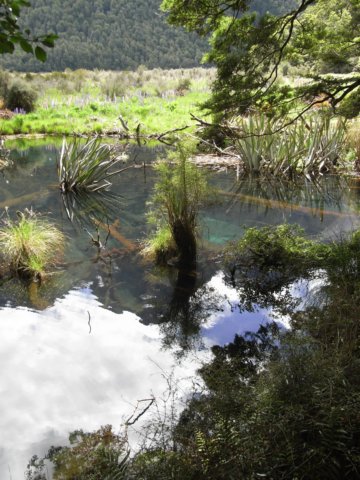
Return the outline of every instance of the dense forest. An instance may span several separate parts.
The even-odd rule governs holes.
[[[97,68],[113,70],[136,69],[140,64],[150,68],[159,67],[163,68],[192,67],[198,65],[206,46],[206,41],[198,38],[195,34],[189,34],[180,28],[174,29],[167,25],[165,17],[159,10],[160,0],[134,0],[130,2],[123,0],[32,0],[30,8],[26,10],[23,23],[35,34],[51,31],[57,34],[59,38],[53,51],[49,52],[47,63],[43,64],[20,51],[13,55],[6,55],[2,61],[3,66],[10,69],[24,71],[47,71],[84,68],[91,69]]]
[[[19,71],[48,71],[84,68],[89,69],[132,70],[141,65],[151,68],[190,68],[199,65],[203,54],[207,48],[207,41],[181,28],[173,28],[167,24],[165,14],[160,11],[160,0],[134,0],[130,2],[123,0],[32,0],[30,9],[26,9],[22,22],[23,26],[30,29],[35,35],[54,31],[59,37],[54,50],[49,52],[47,62],[43,64],[20,50],[13,55],[4,55],[1,59],[1,65],[6,68]],[[269,7],[275,8],[277,12],[283,0],[268,0],[264,1],[254,0],[253,8],[262,13]]]

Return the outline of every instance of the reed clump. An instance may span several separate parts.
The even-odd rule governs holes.
[[[64,248],[65,238],[62,232],[55,226],[45,219],[40,217],[31,210],[25,210],[25,212],[17,212],[17,219],[13,220],[7,215],[3,225],[0,229],[0,246],[4,263],[7,265],[12,272],[21,277],[33,279],[41,279],[48,268],[56,263]]]

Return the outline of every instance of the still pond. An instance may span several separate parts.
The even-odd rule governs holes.
[[[219,256],[222,247],[227,241],[239,238],[246,227],[284,224],[299,224],[309,237],[328,241],[359,226],[360,183],[353,179],[324,177],[315,184],[303,179],[297,186],[257,178],[237,179],[235,170],[211,172],[211,181],[219,191],[214,203],[201,212],[200,244],[197,271],[184,277],[173,267],[159,269],[144,261],[138,253],[140,244],[147,236],[146,209],[156,179],[151,163],[164,153],[162,147],[151,148],[132,146],[128,149],[129,163],[135,159],[136,166],[113,179],[111,194],[64,200],[58,186],[56,164],[60,147],[57,141],[50,139],[46,142],[18,140],[10,142],[12,165],[1,172],[0,180],[0,212],[4,215],[5,209],[13,216],[27,208],[43,214],[60,228],[66,236],[64,257],[53,275],[39,287],[25,285],[17,279],[0,279],[0,479],[23,479],[27,463],[33,454],[44,455],[50,446],[64,444],[70,431],[77,429],[93,430],[110,423],[117,429],[132,412],[137,400],[153,395],[161,396],[166,389],[166,376],[172,374],[181,384],[184,396],[192,377],[202,361],[208,357],[210,346],[231,341],[235,334],[257,329],[261,323],[274,319],[284,328],[288,327],[287,317],[278,315],[272,307],[240,308],[237,292],[224,282]],[[317,285],[311,281],[294,283],[293,294],[301,299],[300,305]],[[94,244],[98,237],[104,246],[100,249]],[[100,222],[98,229],[94,229],[93,218]]]

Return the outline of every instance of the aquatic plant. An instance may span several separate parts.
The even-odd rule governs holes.
[[[13,272],[23,277],[34,278],[40,279],[48,267],[55,263],[63,248],[65,239],[61,231],[45,219],[40,217],[31,210],[27,210],[23,213],[17,212],[17,220],[13,221],[7,216],[3,225],[0,229],[0,246],[3,259]]]
[[[145,257],[159,264],[164,264],[171,258],[176,256],[177,252],[176,245],[173,238],[172,233],[168,225],[158,226],[157,230],[145,241],[141,254]]]
[[[114,170],[115,167],[124,161],[124,156],[117,154],[111,146],[106,144],[102,144],[98,138],[87,139],[85,143],[78,139],[76,139],[69,143],[64,139],[58,163],[58,170],[61,192],[76,192],[82,190],[94,192],[108,189],[111,185],[110,178],[126,170],[129,166],[118,170]]]
[[[164,238],[164,225],[171,232],[172,242],[168,241],[168,247],[173,253],[173,245],[176,246],[179,264],[190,266],[195,263],[197,250],[196,239],[196,230],[199,210],[211,193],[204,173],[189,160],[191,151],[182,145],[178,145],[176,152],[168,157],[168,161],[160,161],[155,168],[159,177],[154,189],[154,193],[151,201],[152,209],[148,219],[157,225],[157,234],[150,239],[150,250],[156,250],[156,245],[161,245],[161,257],[165,258],[164,242],[160,241],[158,237]]]
[[[267,172],[275,175],[282,174],[289,176],[299,173],[309,176],[314,176],[328,171],[332,171],[339,161],[345,141],[346,127],[346,121],[339,119],[332,119],[326,115],[310,115],[297,121],[290,125],[284,130],[278,131],[279,123],[278,119],[268,118],[263,113],[246,117],[242,117],[237,120],[237,125],[241,132],[234,140],[235,149],[244,164],[246,170],[251,173]]]

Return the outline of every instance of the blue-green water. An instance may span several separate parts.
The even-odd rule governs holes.
[[[212,344],[231,341],[235,333],[253,329],[272,316],[272,309],[237,310],[237,293],[224,283],[217,258],[220,248],[226,241],[238,238],[247,226],[273,225],[286,222],[300,224],[309,236],[328,240],[359,226],[360,185],[356,180],[325,177],[316,185],[306,181],[297,186],[257,178],[238,181],[233,170],[212,173],[211,181],[220,191],[213,203],[201,212],[201,237],[197,271],[185,276],[173,268],[159,269],[145,262],[137,251],[147,233],[146,212],[155,179],[151,164],[163,150],[159,148],[129,148],[129,163],[136,157],[137,168],[128,170],[114,180],[111,190],[116,199],[94,196],[64,200],[57,185],[56,161],[59,146],[50,141],[40,147],[33,143],[11,144],[13,165],[0,175],[0,209],[14,216],[17,210],[28,208],[47,216],[65,233],[67,240],[63,260],[52,276],[37,289],[29,289],[17,279],[4,280],[0,288],[0,406],[2,414],[0,424],[0,479],[22,479],[27,460],[34,454],[43,454],[50,445],[63,442],[68,432],[77,428],[92,429],[110,423],[119,427],[123,416],[129,415],[136,400],[148,397],[151,392],[158,395],[167,387],[162,373],[174,370],[176,377],[185,379],[192,375]],[[92,241],[98,235],[104,247],[99,251]],[[92,221],[95,216],[102,222],[97,230]],[[286,327],[287,318],[276,318]],[[71,202],[76,202],[76,208],[70,209]],[[303,286],[298,285],[299,296]]]

